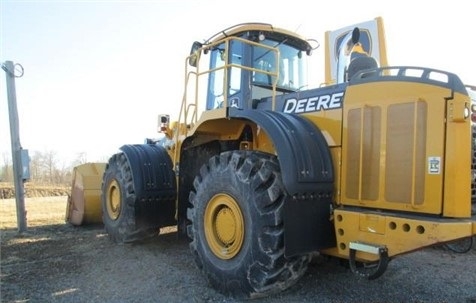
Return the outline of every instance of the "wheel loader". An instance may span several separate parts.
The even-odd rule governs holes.
[[[185,60],[185,89],[178,118],[172,120],[168,114],[159,115],[160,140],[149,140],[143,144],[125,144],[109,159],[102,178],[101,201],[104,226],[111,239],[118,243],[129,243],[157,235],[162,227],[176,226],[179,235],[189,237],[191,254],[211,286],[223,293],[238,298],[253,298],[271,295],[287,289],[302,277],[315,254],[344,259],[357,276],[373,280],[384,273],[391,258],[427,247],[476,235],[476,219],[471,213],[472,162],[474,151],[471,120],[472,106],[467,87],[456,74],[427,67],[390,66],[387,62],[382,21],[380,17],[361,24],[326,33],[326,82],[312,88],[307,79],[308,60],[320,45],[293,32],[263,23],[243,23],[224,29],[205,41],[193,43],[190,54]]]

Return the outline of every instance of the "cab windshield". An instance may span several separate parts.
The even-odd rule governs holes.
[[[277,80],[276,84],[277,90],[283,91],[298,91],[307,84],[305,67],[306,68],[305,60],[306,56],[303,56],[303,52],[291,46],[285,44],[281,42],[266,39],[260,42],[260,46],[254,45],[252,53],[253,67],[258,70],[254,73],[252,81],[254,85],[271,86]]]
[[[280,41],[265,39],[258,42],[248,42],[238,39],[230,39],[228,48],[225,42],[216,45],[211,49],[211,53],[208,84],[207,104],[206,109],[220,108],[225,105],[243,107],[247,101],[261,99],[277,95],[298,91],[307,86],[307,55],[298,49],[286,44],[286,40]]]

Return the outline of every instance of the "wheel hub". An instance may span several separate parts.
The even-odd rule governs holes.
[[[236,225],[235,218],[231,209],[227,207],[223,207],[218,213],[216,217],[216,228],[218,238],[225,244],[232,244],[235,237],[235,232]]]
[[[228,194],[218,194],[211,199],[206,207],[204,219],[205,234],[207,242],[212,252],[220,259],[231,259],[239,253],[243,244],[244,236],[244,222],[241,210],[236,200]]]
[[[116,180],[112,180],[108,187],[107,191],[106,200],[106,205],[107,211],[109,218],[113,220],[117,220],[119,216],[121,209],[121,199],[120,188],[118,183]]]

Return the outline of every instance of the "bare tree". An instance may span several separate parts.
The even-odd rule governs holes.
[[[49,150],[44,153],[44,165],[47,176],[48,183],[52,184],[55,183],[55,175],[57,175],[57,154],[55,151]]]
[[[3,161],[3,165],[1,168],[0,180],[6,182],[13,182],[13,168],[12,163],[13,165],[10,155],[11,154],[7,152],[3,152],[2,155]]]
[[[56,151],[48,151],[42,152],[38,151],[34,151],[30,159],[30,170],[31,180],[38,183],[45,184],[52,184],[56,183],[59,178],[58,176],[59,174],[57,165],[58,161]]]
[[[82,164],[87,163],[87,153],[85,152],[78,153],[76,159],[70,163],[67,163],[61,160],[56,151],[49,150],[45,151],[30,151],[30,158],[29,166],[30,174],[30,182],[38,184],[59,185],[70,185],[72,178],[73,167]],[[2,155],[3,161],[0,165],[0,181],[9,182],[13,182],[13,170],[12,161],[9,152],[3,152]]]
[[[71,165],[67,165],[67,164],[63,162],[60,164],[55,165],[53,183],[55,184],[59,184],[63,185],[70,184],[72,180],[72,171],[71,173],[72,168]]]
[[[81,152],[76,155],[76,158],[73,162],[73,166],[76,166],[87,163],[88,161],[87,157],[87,153],[85,152]]]
[[[38,183],[44,183],[43,176],[44,178],[42,166],[44,165],[42,164],[43,158],[41,153],[37,151],[34,151],[30,157],[30,174],[31,180]]]

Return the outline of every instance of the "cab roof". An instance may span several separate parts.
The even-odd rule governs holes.
[[[247,32],[250,36],[262,34],[267,38],[293,46],[308,53],[312,52],[312,48],[308,40],[296,33],[284,29],[278,28],[266,23],[241,23],[227,28],[217,33],[206,40],[205,44],[208,44],[217,42],[231,36],[241,36]]]

